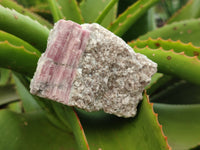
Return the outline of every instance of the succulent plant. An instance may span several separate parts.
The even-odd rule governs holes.
[[[78,149],[83,150],[144,150],[167,150],[172,149],[177,150],[200,149],[200,97],[199,93],[200,87],[200,0],[166,0],[162,1],[156,0],[50,0],[0,0],[0,94],[0,136],[0,149],[13,150],[74,150]],[[75,107],[71,107],[43,98],[32,95],[29,91],[29,85],[37,66],[37,62],[44,51],[45,51],[50,30],[53,28],[53,23],[61,19],[71,20],[79,24],[96,22],[109,30],[126,41],[132,47],[136,53],[140,53],[145,55],[150,59],[158,64],[158,73],[154,74],[150,83],[145,89],[143,93],[143,99],[137,108],[137,115],[133,118],[122,118],[107,114],[101,111],[97,112],[86,112]],[[161,26],[158,21],[162,22]]]

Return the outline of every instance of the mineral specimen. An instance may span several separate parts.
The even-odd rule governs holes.
[[[54,26],[53,30],[51,30],[48,40],[46,52],[41,57],[38,62],[38,66],[30,85],[31,93],[43,97],[71,106],[75,106],[83,109],[87,111],[94,111],[103,110],[108,113],[124,117],[132,117],[136,115],[138,102],[142,99],[142,93],[145,87],[150,81],[152,76],[157,70],[157,64],[148,59],[146,56],[134,52],[132,48],[127,45],[123,40],[115,35],[111,32],[96,23],[79,25],[71,21],[59,20]]]

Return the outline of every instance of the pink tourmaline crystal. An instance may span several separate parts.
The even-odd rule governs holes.
[[[67,104],[73,81],[75,77],[76,73],[76,69],[78,66],[79,61],[82,54],[86,47],[87,43],[89,39],[89,31],[83,29],[80,25],[73,22],[69,21],[60,20],[55,26],[51,32],[49,37],[46,51],[39,60],[37,69],[33,79],[31,83],[31,93],[36,94],[41,97],[45,97]]]
[[[148,59],[146,56],[134,52],[132,48],[127,45],[123,40],[98,24],[86,24],[80,25],[70,21],[60,20],[55,25],[49,36],[46,52],[41,57],[38,62],[38,66],[30,85],[31,93],[36,95],[54,100],[70,106],[75,106],[90,111],[97,111],[103,109],[105,112],[125,117],[131,117],[135,116],[137,110],[137,106],[142,97],[142,93],[145,87],[150,81],[152,76],[157,70],[157,64]]]

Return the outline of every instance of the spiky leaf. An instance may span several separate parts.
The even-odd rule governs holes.
[[[187,55],[192,57],[197,56],[200,60],[200,47],[196,47],[190,43],[186,44],[181,42],[180,40],[176,41],[172,41],[171,39],[165,40],[161,39],[163,38],[154,39],[150,38],[146,40],[141,40],[139,39],[128,44],[133,47],[136,46],[139,48],[143,48],[147,46],[152,49],[163,48],[161,49],[168,50],[172,50],[172,49],[177,53],[185,52],[183,53]]]
[[[1,0],[0,3],[1,5],[10,9],[13,9],[20,13],[22,13],[24,15],[28,16],[34,20],[36,20],[40,23],[48,27],[48,28],[52,28],[52,24],[49,23],[49,22],[38,15],[34,13],[33,13],[27,9],[24,8],[20,5],[15,2],[16,1],[10,0]]]
[[[105,8],[110,1],[111,0],[83,0],[80,4],[80,8],[85,22],[90,23],[95,21],[96,19],[101,13]],[[102,21],[101,26],[102,24],[105,28],[106,27],[115,19],[116,15],[116,12],[117,10],[115,6],[106,16],[104,20]]]
[[[0,67],[8,68],[13,70],[24,74],[25,75],[32,76],[36,68],[37,62],[39,58],[39,54],[38,56],[35,52],[31,52],[27,50],[24,46],[16,46],[11,44],[7,41],[3,41],[5,42],[0,42]]]
[[[8,41],[8,42],[14,46],[20,47],[21,46],[22,46],[29,51],[36,54],[36,55],[40,56],[41,54],[39,51],[29,44],[21,39],[13,35],[8,33],[1,30],[0,31],[0,42]]]
[[[108,28],[108,29],[116,34],[116,35],[121,36],[136,22],[138,18],[142,16],[149,8],[157,2],[160,0],[141,0],[136,2],[132,5],[125,11],[120,15],[119,16]]]
[[[143,48],[139,48],[135,46],[134,49],[137,52],[145,55],[150,59],[157,63],[158,65],[158,71],[164,73],[174,75],[178,77],[194,83],[196,84],[200,84],[200,77],[199,79],[200,74],[200,70],[196,69],[200,67],[200,60],[196,57],[198,56],[191,57],[184,54],[184,52],[178,53],[174,52],[174,50],[170,50],[166,51],[161,48],[157,49],[152,49],[148,47]]]
[[[155,104],[154,107],[155,111],[159,114],[158,116],[159,120],[163,126],[163,130],[166,135],[168,138],[169,143],[172,147],[175,150],[186,150],[197,145],[199,143],[200,135],[200,125],[199,127],[200,121],[200,116],[199,118],[200,110],[200,105],[175,105],[159,104]]]
[[[71,20],[76,22],[80,24],[81,23],[83,23],[83,18],[81,14],[80,8],[79,8],[76,0],[57,0],[57,1],[59,8],[66,20]]]
[[[0,131],[1,135],[0,142],[0,149],[15,150],[28,150],[26,149],[33,150],[48,150],[46,149],[56,150],[60,149],[65,150],[77,149],[74,137],[71,131],[67,131],[63,132],[63,130],[61,130],[52,125],[47,119],[42,112],[37,112],[25,114],[20,114],[7,110],[0,110]]]
[[[95,21],[97,23],[101,24],[101,23],[107,15],[109,12],[110,11],[111,11],[114,6],[118,1],[119,0],[111,0],[105,8],[100,14]]]
[[[156,39],[160,37],[166,40],[169,39],[171,39],[175,41],[177,40],[181,40],[182,42],[187,43],[191,42],[192,43],[196,46],[200,46],[200,39],[199,41],[200,35],[200,20],[198,19],[189,19],[191,20],[187,20],[174,23],[169,25],[165,25],[164,27],[160,28],[159,28],[144,35],[139,37],[139,39],[143,40],[147,40],[150,37],[154,39]]]
[[[35,47],[42,51],[44,51],[46,47],[47,40],[49,32],[49,31],[47,28],[40,24],[36,21],[13,10],[0,6],[0,29],[12,34],[28,42]]]
[[[32,110],[38,110],[38,105],[35,105],[35,102],[32,102],[32,99],[33,100],[37,101],[39,105],[44,111],[48,119],[55,125],[61,129],[65,131],[69,131],[68,130],[72,131],[74,135],[78,146],[80,150],[89,150],[89,147],[81,124],[78,117],[72,107],[69,107],[47,99],[41,98],[34,96],[34,97],[30,95],[31,94],[26,92],[26,91],[28,88],[28,81],[23,77],[17,74],[17,78],[16,76],[15,79],[17,82],[18,86],[22,88],[22,89],[19,90],[25,90],[26,95],[23,93],[20,94],[24,97],[22,98],[28,98],[27,102],[26,103],[26,109],[28,109],[28,111]],[[28,107],[27,104],[34,104],[32,107]],[[25,101],[25,100],[26,99],[22,100]]]
[[[170,149],[163,134],[157,119],[156,115],[153,111],[152,104],[148,103],[148,98],[145,93],[142,103],[138,109],[138,115],[134,118],[127,119],[119,118],[110,115],[102,114],[99,115],[85,114],[85,117],[82,113],[81,121],[83,122],[83,126],[90,145],[92,149],[112,149],[119,150],[124,149],[129,150],[148,149],[161,150]]]

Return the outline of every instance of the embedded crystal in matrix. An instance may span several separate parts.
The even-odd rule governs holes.
[[[150,81],[152,76],[157,70],[157,64],[148,59],[147,57],[141,54],[137,53],[120,38],[100,25],[95,23],[91,24],[84,24],[80,25],[71,21],[59,20],[51,31],[48,39],[47,48],[45,52],[38,61],[38,65],[30,86],[32,95],[33,94],[59,102],[70,106],[74,106],[89,111],[94,111],[103,110],[108,113],[124,117],[132,117],[136,115],[138,102],[142,99],[142,93],[145,87]]]

